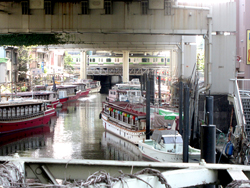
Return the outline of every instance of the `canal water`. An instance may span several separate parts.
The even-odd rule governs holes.
[[[81,98],[76,101],[65,103],[62,108],[56,109],[56,116],[53,116],[49,124],[36,128],[0,137],[0,155],[5,156],[17,153],[22,157],[43,158],[66,159],[86,159],[109,160],[114,160],[137,161],[142,160],[141,154],[136,146],[105,131],[102,125],[102,120],[98,118],[102,107],[102,102],[106,100],[107,94],[95,93],[97,94],[91,94],[87,97]]]

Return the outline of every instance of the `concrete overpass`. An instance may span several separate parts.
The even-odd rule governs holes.
[[[154,51],[171,50],[177,77],[183,79],[187,78],[191,72],[196,59],[192,43],[195,42],[192,36],[203,35],[205,42],[206,53],[205,78],[206,86],[210,86],[211,93],[228,93],[230,84],[229,79],[235,76],[235,64],[236,56],[235,52],[236,10],[236,4],[233,2],[210,4],[200,3],[193,4],[181,3],[176,0],[123,1],[89,0],[79,1],[53,0],[49,1],[37,0],[29,0],[25,1],[13,0],[0,1],[0,34],[15,34],[19,33],[28,34],[36,33],[45,34],[62,34],[61,37],[66,44],[56,46],[59,48],[77,48],[82,49],[82,55],[84,60],[82,63],[82,78],[86,77],[86,50],[118,50],[122,51],[124,57],[123,74],[123,81],[128,81],[129,75],[129,67],[128,60],[129,52],[134,50],[141,51]],[[226,31],[230,35],[223,35]]]

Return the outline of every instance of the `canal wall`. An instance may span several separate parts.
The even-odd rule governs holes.
[[[217,126],[215,127],[226,133],[227,133],[230,125],[231,119],[232,117],[232,125],[233,127],[237,124],[235,114],[231,115],[233,107],[233,105],[229,104],[228,97],[228,95],[211,95],[214,97],[214,101],[213,106],[214,104],[213,120],[213,124]],[[199,97],[199,104],[198,108],[199,112],[198,117],[199,115],[199,120],[205,120],[205,115],[204,113],[206,96],[208,96],[204,94],[201,94]]]

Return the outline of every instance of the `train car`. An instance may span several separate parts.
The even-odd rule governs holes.
[[[138,65],[157,66],[169,66],[170,62],[170,58],[165,56],[148,56],[138,55],[134,55],[129,57],[129,64],[132,65]],[[101,55],[89,55],[88,58],[88,65],[91,66],[108,66],[112,65],[113,66],[118,65],[122,65],[123,63],[123,59],[122,55],[109,56]]]

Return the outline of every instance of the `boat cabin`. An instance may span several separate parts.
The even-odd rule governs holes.
[[[21,119],[27,118],[39,115],[42,115],[47,109],[47,107],[45,103],[40,101],[29,101],[15,100],[11,102],[1,102],[0,105],[0,121],[7,121]]]
[[[104,113],[108,114],[110,119],[115,122],[116,122],[120,125],[132,130],[142,130],[146,129],[146,113],[141,111],[137,111],[136,108],[132,108],[130,105],[129,107],[127,102],[119,102],[109,103],[103,102],[103,109]]]
[[[153,140],[153,144],[154,148],[162,151],[169,152],[178,153],[182,153],[183,151],[183,141],[182,136],[177,132],[179,131],[171,130],[154,130],[154,131],[151,138]]]
[[[59,99],[64,98],[71,96],[76,95],[77,90],[77,86],[75,85],[56,85],[56,89]],[[48,91],[52,91],[53,90],[53,86],[48,86],[47,89]]]

